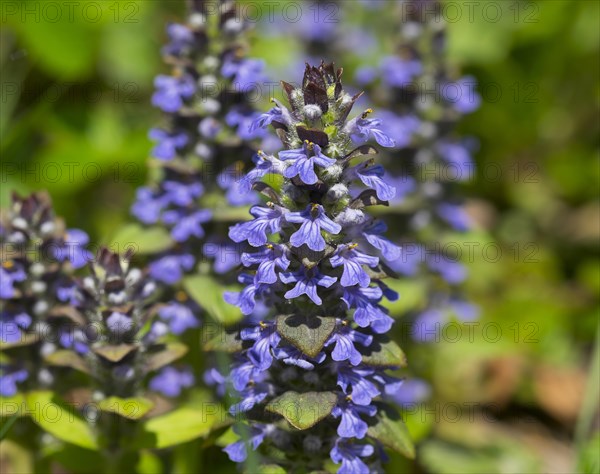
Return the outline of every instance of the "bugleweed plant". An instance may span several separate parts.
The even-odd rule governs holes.
[[[406,81],[448,82],[463,90],[464,80],[452,82],[444,66],[440,28],[411,19],[403,28],[399,54],[385,58],[377,71],[358,71],[372,102],[382,107],[355,110],[362,93],[351,94],[342,84],[342,71],[332,63],[308,64],[298,85],[282,82],[285,100],[272,99],[273,107],[266,113],[258,112],[252,100],[254,89],[264,83],[263,60],[249,58],[245,25],[234,2],[190,1],[187,22],[169,24],[163,55],[172,72],[156,77],[152,104],[163,112],[164,121],[148,135],[153,142],[150,183],[138,189],[131,211],[139,223],[126,227],[117,242],[127,240],[135,246],[120,255],[103,247],[92,256],[84,231],[67,229],[54,216],[46,194],[14,199],[10,210],[1,217],[0,339],[6,352],[0,360],[0,391],[3,416],[29,417],[51,437],[35,432],[41,450],[35,467],[45,471],[55,452],[69,469],[101,462],[108,473],[178,469],[204,448],[216,445],[243,471],[277,473],[336,472],[344,474],[383,472],[389,449],[410,458],[416,454],[397,405],[413,396],[400,377],[408,362],[402,349],[393,339],[393,318],[386,306],[400,297],[389,283],[402,274],[410,279],[418,273],[412,245],[424,247],[449,227],[467,229],[466,215],[453,196],[451,184],[414,179],[419,164],[442,162],[464,167],[470,161],[464,144],[450,137],[451,126],[470,106],[444,96],[440,104],[407,91]],[[428,271],[441,275],[448,285],[431,284],[420,322],[439,322],[442,303],[467,311],[473,309],[457,297],[465,269],[440,254],[441,261],[427,259]],[[306,22],[297,25],[312,54],[336,54],[353,32],[336,42],[335,25],[325,22],[313,28]],[[193,370],[203,369],[199,346],[211,355],[203,381],[215,391],[202,390]],[[213,326],[199,334],[201,312],[226,328],[214,336]],[[69,414],[55,423],[37,410],[50,405]],[[391,215],[402,224],[390,238],[385,220]],[[178,364],[187,353],[195,368]],[[198,443],[172,452],[168,449],[188,442]],[[36,426],[31,424],[17,436],[28,436]],[[318,13],[327,14],[327,4],[319,1]]]
[[[260,117],[252,127],[274,126],[285,148],[276,155],[259,152],[257,166],[242,179],[243,190],[258,189],[267,201],[250,209],[253,220],[234,225],[228,233],[234,242],[247,242],[254,250],[241,255],[245,271],[238,280],[246,287],[239,293],[225,293],[226,300],[238,306],[246,317],[242,330],[221,339],[225,350],[236,350],[231,372],[223,383],[237,391],[239,402],[230,407],[230,414],[248,420],[248,430],[241,423],[237,428],[243,439],[224,448],[234,462],[245,461],[250,447],[259,453],[259,463],[277,463],[289,472],[324,469],[328,457],[339,466],[339,473],[379,471],[384,445],[412,457],[413,451],[403,424],[387,399],[401,389],[401,380],[388,373],[405,365],[405,357],[400,347],[386,336],[394,321],[380,304],[384,297],[393,300],[399,297],[382,281],[390,276],[385,263],[399,258],[400,249],[384,237],[386,223],[370,215],[370,206],[385,205],[394,195],[394,188],[383,182],[383,168],[375,163],[376,149],[368,145],[355,148],[353,140],[372,139],[384,147],[395,143],[380,130],[380,121],[369,117],[370,109],[351,118],[352,107],[360,94],[352,96],[344,91],[341,81],[342,70],[324,62],[319,66],[307,66],[300,88],[283,82],[290,108],[276,101],[274,108]],[[260,305],[266,310],[254,311]]]

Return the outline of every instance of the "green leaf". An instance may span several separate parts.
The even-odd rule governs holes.
[[[188,347],[184,344],[175,342],[167,344],[165,349],[153,354],[149,355],[146,362],[146,369],[148,372],[156,370],[180,358],[187,353]]]
[[[122,398],[113,396],[100,401],[98,405],[101,410],[113,413],[128,419],[136,420],[142,417],[155,405],[151,400],[142,397],[126,398]]]
[[[233,353],[242,351],[244,341],[241,340],[239,332],[228,333],[224,331],[220,331],[220,334],[207,341],[203,346],[203,351]]]
[[[150,419],[143,424],[137,439],[132,443],[138,448],[164,448],[186,442],[207,435],[215,425],[227,418],[227,413],[220,403],[212,401],[208,392],[203,392],[202,396],[196,397],[193,402],[183,405],[164,415]]]
[[[279,315],[276,320],[278,333],[284,338],[303,352],[310,357],[316,357],[322,349],[324,345],[334,330],[336,325],[336,320],[332,317],[297,315]]]
[[[196,275],[183,279],[183,286],[190,296],[216,321],[226,325],[234,324],[243,318],[239,308],[228,303],[222,298],[225,291],[239,291],[239,288],[231,286],[224,286],[210,277],[201,275]]]
[[[98,448],[98,444],[94,434],[85,420],[77,415],[74,409],[61,400],[51,391],[34,391],[26,394],[25,397],[29,413],[33,421],[43,429],[49,433],[62,440],[76,445],[85,448],[94,450]]]
[[[281,467],[277,465],[273,464],[268,464],[270,465],[261,465],[260,468],[260,473],[263,474],[286,474],[287,471]]]
[[[85,362],[85,360],[80,357],[75,353],[71,351],[65,350],[59,350],[52,353],[45,357],[45,361],[52,365],[66,367],[70,367],[85,373],[90,373],[90,369]]]
[[[387,336],[374,337],[373,343],[367,348],[360,348],[362,355],[362,363],[365,364],[378,367],[406,367],[407,363],[405,354],[399,346]]]
[[[334,408],[337,401],[337,395],[332,392],[309,392],[301,393],[289,391],[267,403],[266,410],[281,415],[294,427],[300,430],[304,430],[310,428],[320,421],[328,416]]]
[[[138,224],[129,224],[121,229],[113,238],[110,247],[116,249],[120,252],[124,252],[128,249],[132,249],[137,254],[148,254],[157,253],[171,248],[174,244],[167,230],[161,227],[144,227]]]
[[[415,449],[409,433],[402,419],[398,413],[390,408],[379,405],[376,419],[376,423],[368,428],[368,435],[376,439],[389,448],[411,459],[415,458]]]
[[[118,345],[110,345],[93,348],[92,351],[98,355],[106,359],[111,362],[118,362],[125,358],[128,354],[137,349],[137,347],[133,345],[125,344]]]

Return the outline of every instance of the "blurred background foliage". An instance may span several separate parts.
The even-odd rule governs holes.
[[[472,275],[467,283],[468,295],[482,308],[480,326],[495,323],[485,338],[477,329],[473,339],[444,337],[436,344],[412,345],[406,331],[400,335],[413,371],[432,385],[431,409],[407,412],[410,430],[420,443],[417,465],[394,457],[388,472],[571,472],[575,469],[598,473],[598,398],[599,372],[592,368],[594,341],[597,337],[600,284],[599,119],[599,2],[554,0],[531,3],[503,1],[499,21],[486,21],[482,13],[488,1],[478,2],[471,20],[462,1],[462,18],[449,23],[449,61],[478,79],[484,102],[480,110],[463,120],[460,131],[478,138],[477,177],[463,188],[478,229],[460,238],[501,249],[501,255],[483,259],[480,252],[466,262]],[[150,107],[153,76],[165,70],[160,58],[165,23],[183,18],[184,1],[79,2],[71,18],[64,4],[58,22],[48,2],[2,2],[2,29],[0,36],[2,100],[0,109],[1,203],[4,208],[11,191],[50,190],[57,212],[73,227],[87,229],[95,243],[110,244],[119,227],[128,221],[135,188],[147,180],[146,160],[151,146],[146,131],[160,120],[160,113]],[[252,55],[264,58],[273,73],[291,74],[293,64],[302,63],[304,51],[297,37],[267,34],[272,27],[264,17],[253,32]],[[379,37],[372,51],[349,60],[347,78],[359,65],[374,64],[380,56],[391,53],[392,24],[371,14],[350,16],[339,28],[354,28]],[[173,470],[186,473],[185,464],[215,472],[217,465],[190,459],[186,452],[199,449],[199,444],[182,445]],[[405,302],[410,307],[417,289],[406,286]],[[147,471],[152,472],[152,459],[143,457]],[[455,404],[464,410],[456,421]],[[227,466],[224,455],[216,461]],[[276,79],[299,80],[285,75]]]

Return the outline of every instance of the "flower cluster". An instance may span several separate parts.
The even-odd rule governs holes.
[[[239,263],[239,256],[234,256],[223,238],[225,228],[220,222],[229,205],[238,206],[256,204],[256,198],[251,195],[242,196],[236,188],[245,163],[250,163],[255,150],[253,143],[262,141],[265,147],[268,134],[262,129],[249,130],[249,126],[258,115],[251,102],[252,92],[264,82],[263,61],[246,57],[242,36],[247,26],[235,13],[236,5],[232,2],[220,5],[218,11],[205,12],[204,2],[192,2],[192,10],[185,24],[171,23],[166,30],[170,41],[163,49],[164,60],[172,66],[172,75],[158,75],[155,81],[156,90],[151,103],[165,113],[165,124],[151,130],[149,136],[155,143],[152,153],[161,177],[149,186],[139,188],[132,212],[144,225],[158,225],[168,229],[172,242],[165,251],[155,257],[150,267],[152,276],[165,285],[175,285],[201,261],[214,258],[213,269],[218,273],[224,273]],[[209,251],[204,244],[209,243]]]
[[[394,323],[381,302],[399,298],[382,280],[390,275],[387,264],[400,257],[400,249],[383,236],[387,225],[367,212],[370,206],[387,204],[396,190],[383,179],[384,169],[373,161],[378,150],[363,142],[373,140],[384,146],[394,146],[394,141],[383,132],[380,120],[369,118],[370,109],[349,120],[350,113],[360,94],[352,96],[343,90],[341,80],[342,70],[324,63],[317,67],[307,65],[301,87],[283,83],[290,108],[275,100],[273,109],[259,117],[253,127],[273,126],[285,147],[277,156],[260,151],[255,158],[256,167],[241,180],[241,189],[257,189],[268,201],[250,208],[252,220],[231,226],[229,234],[234,242],[247,242],[253,249],[241,256],[245,270],[238,279],[245,286],[240,293],[225,293],[225,300],[238,306],[247,319],[241,332],[223,337],[225,349],[238,348],[230,375],[226,378],[211,370],[208,379],[220,385],[221,392],[231,386],[240,400],[229,409],[235,415],[244,414],[252,423],[241,440],[225,448],[231,459],[240,463],[247,457],[249,445],[256,450],[260,445],[261,463],[274,459],[293,473],[301,465],[307,470],[320,470],[327,455],[340,466],[340,473],[369,472],[382,460],[382,445],[399,448],[393,437],[407,438],[388,401],[400,390],[401,381],[386,372],[406,365],[402,350],[385,335]],[[407,443],[399,451],[412,455]],[[290,424],[278,423],[282,415]]]
[[[57,345],[65,347],[69,342],[66,337],[68,333],[68,318],[62,318],[60,309],[68,299],[68,283],[70,274],[91,259],[91,254],[85,248],[89,237],[79,229],[65,229],[63,222],[55,217],[49,197],[42,192],[22,198],[14,193],[10,208],[3,212],[0,228],[0,341],[12,356],[1,364],[0,395],[11,396],[16,393],[18,384],[27,383],[34,387],[51,385],[55,377],[42,362],[43,355],[54,352]]]
[[[70,332],[70,355],[64,350],[54,354],[49,361],[62,365],[67,365],[88,374],[95,380],[96,398],[100,399],[106,396],[131,397],[139,393],[148,374],[182,356],[185,352],[184,346],[165,343],[165,335],[170,332],[163,313],[171,314],[174,310],[170,307],[153,304],[157,286],[146,271],[130,266],[130,255],[121,256],[104,248],[99,251],[97,260],[90,266],[90,274],[73,280],[69,289],[70,305],[63,313],[71,319],[72,325]],[[150,388],[170,396],[179,395],[180,386],[190,385],[194,377],[185,370],[180,374],[170,367],[150,382]],[[174,325],[178,328],[184,323],[177,321]],[[172,320],[178,319],[171,315]]]
[[[445,26],[439,3],[435,0],[414,0],[402,9],[403,19],[396,55],[384,57],[378,67],[365,67],[357,71],[355,78],[370,90],[373,101],[394,105],[384,121],[398,132],[383,129],[406,147],[401,151],[402,161],[395,155],[390,155],[388,170],[392,176],[391,180],[401,191],[391,203],[408,232],[399,237],[406,241],[411,250],[391,264],[392,269],[403,275],[412,277],[421,274],[429,287],[427,306],[416,318],[414,336],[419,340],[427,340],[453,317],[467,322],[476,317],[477,308],[466,302],[461,294],[460,286],[467,276],[466,268],[451,256],[435,251],[436,244],[454,232],[464,232],[472,228],[472,221],[456,191],[457,184],[472,178],[475,169],[472,154],[475,148],[474,140],[455,137],[454,126],[463,115],[474,112],[480,106],[481,98],[477,92],[475,79],[468,76],[457,78],[450,72],[445,59]]]

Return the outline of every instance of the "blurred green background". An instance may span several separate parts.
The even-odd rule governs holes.
[[[477,335],[473,341],[442,342],[408,349],[410,363],[432,383],[434,411],[409,415],[410,429],[420,442],[418,466],[394,458],[388,472],[574,472],[574,468],[596,473],[600,448],[598,409],[600,377],[591,367],[594,342],[598,332],[600,280],[599,124],[600,76],[600,2],[555,0],[535,2],[490,2],[503,7],[497,23],[484,19],[485,1],[476,2],[472,22],[467,14],[449,24],[451,63],[479,79],[483,101],[481,109],[463,121],[460,132],[478,137],[481,148],[475,156],[481,173],[463,189],[479,229],[465,238],[498,245],[503,251],[497,261],[477,257],[468,263],[472,276],[467,283],[468,295],[482,307],[481,325],[493,323],[502,329],[496,343]],[[160,113],[150,106],[153,76],[167,70],[160,58],[165,23],[183,18],[184,1],[81,1],[70,10],[63,2],[1,2],[2,30],[0,34],[1,94],[0,123],[0,200],[4,208],[11,191],[50,190],[57,212],[73,227],[85,228],[97,243],[108,243],[128,217],[135,189],[146,181],[146,161],[151,146],[146,131],[160,120]],[[252,55],[263,57],[271,67],[284,66],[299,44],[292,36],[280,41],[261,34],[260,26],[253,32]],[[435,403],[494,407],[484,418],[477,407],[471,420],[463,415],[457,423],[435,411]],[[363,29],[375,31],[377,24],[365,24]]]

